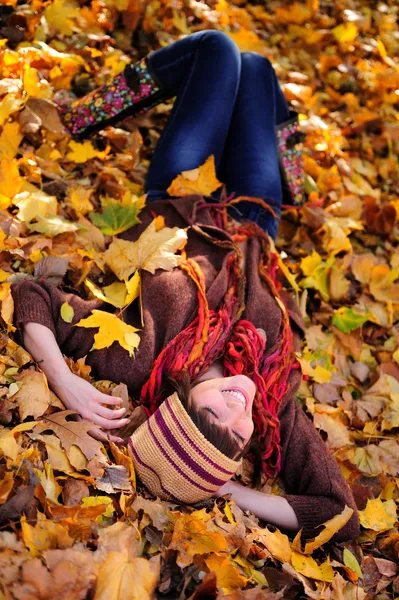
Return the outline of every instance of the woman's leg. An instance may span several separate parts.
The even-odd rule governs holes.
[[[265,57],[255,52],[242,52],[241,57],[241,72],[240,83],[229,131],[220,167],[217,173],[219,180],[226,184],[226,189],[229,194],[234,192],[236,196],[243,195],[256,196],[266,200],[279,219],[281,213],[282,195],[282,188],[279,164],[279,154],[275,126],[290,119],[290,111],[270,61]],[[237,205],[236,218],[243,217],[257,222],[273,237],[277,236],[278,220],[259,206],[250,202],[243,201]],[[215,196],[220,197],[220,189]]]
[[[147,194],[147,201],[168,197],[166,190],[177,175],[183,171],[195,168],[204,162],[211,154],[215,154],[215,164],[217,170],[221,161],[239,86],[241,67],[241,57],[238,47],[226,34],[211,29],[192,34],[152,53],[148,57],[151,68],[163,86],[169,97],[177,96],[172,111],[155,149],[147,175],[144,190]]]

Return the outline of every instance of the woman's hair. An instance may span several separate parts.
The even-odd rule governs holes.
[[[262,467],[262,449],[261,445],[254,435],[242,449],[229,430],[211,420],[210,414],[205,411],[198,410],[196,406],[192,403],[191,392],[193,385],[187,372],[183,372],[176,378],[168,377],[163,388],[164,398],[176,391],[181,402],[195,425],[208,441],[227,457],[236,460],[240,458],[248,452],[252,452],[254,470],[252,477],[252,485],[257,486],[260,482]]]

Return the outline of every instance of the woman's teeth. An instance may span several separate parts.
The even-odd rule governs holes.
[[[245,406],[246,404],[246,398],[243,393],[242,393],[237,390],[233,390],[227,389],[229,390],[222,390],[226,393],[236,398]]]

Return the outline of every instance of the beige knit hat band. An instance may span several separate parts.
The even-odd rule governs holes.
[[[171,397],[165,400],[155,413],[134,432],[129,441],[129,448],[138,476],[153,494],[162,498],[191,503],[210,498],[225,483],[231,479],[241,463],[227,457],[208,441],[195,425],[175,392]]]

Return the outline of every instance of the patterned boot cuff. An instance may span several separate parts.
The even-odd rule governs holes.
[[[82,139],[94,132],[116,123],[133,114],[142,114],[163,100],[163,92],[162,85],[148,65],[146,56],[137,63],[129,65],[108,85],[104,85],[83,97],[75,101],[69,107],[60,107],[61,118],[65,126],[72,136],[78,139]]]
[[[292,116],[289,120],[277,125],[277,135],[280,163],[280,168],[283,190],[283,204],[301,205],[304,201],[304,171],[303,148],[303,140],[305,136],[300,130],[297,113],[290,111]]]

